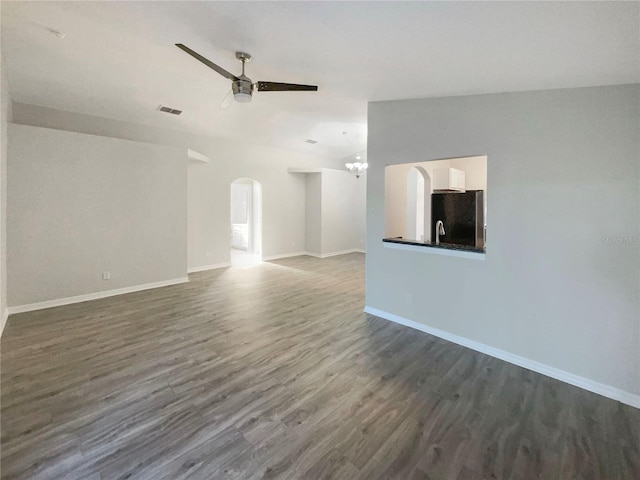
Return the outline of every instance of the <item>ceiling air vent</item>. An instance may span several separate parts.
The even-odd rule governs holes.
[[[166,106],[160,105],[157,110],[163,112],[172,114],[176,115],[180,115],[182,112],[182,110],[174,109]]]
[[[306,142],[304,143],[313,144],[311,145],[316,144],[319,142],[317,141],[312,139],[308,139],[304,141]]]

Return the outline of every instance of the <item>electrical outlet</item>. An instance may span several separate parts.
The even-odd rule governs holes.
[[[110,271],[103,271],[102,274],[102,279],[105,280],[109,280],[110,278]]]

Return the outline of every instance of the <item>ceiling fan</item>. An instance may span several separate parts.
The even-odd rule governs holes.
[[[224,77],[232,81],[232,89],[219,107],[226,108],[231,92],[236,102],[245,103],[251,102],[254,89],[260,92],[279,91],[317,91],[318,87],[314,85],[306,85],[274,82],[260,81],[253,83],[250,78],[245,75],[245,63],[250,62],[252,58],[250,54],[243,52],[236,52],[236,58],[242,62],[242,75],[236,76],[219,66],[182,44],[174,44],[179,48],[206,65]]]

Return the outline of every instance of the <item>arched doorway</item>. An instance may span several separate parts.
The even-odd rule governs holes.
[[[230,251],[230,261],[233,266],[251,266],[261,263],[262,259],[262,197],[261,184],[254,179],[245,177],[234,180],[230,187],[230,220],[231,226]]]
[[[427,243],[431,242],[431,197],[432,191],[431,178],[425,169],[419,167],[412,167],[407,174],[407,214],[405,239],[414,240]]]

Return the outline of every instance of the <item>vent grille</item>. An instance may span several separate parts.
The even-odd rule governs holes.
[[[305,143],[312,144],[316,144],[319,142],[317,141],[312,139],[309,139],[305,140]]]
[[[182,110],[174,109],[166,106],[160,105],[157,110],[163,112],[172,114],[176,115],[180,115],[182,112]]]

